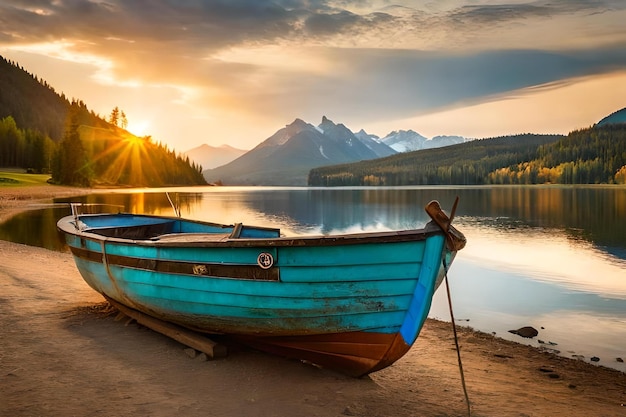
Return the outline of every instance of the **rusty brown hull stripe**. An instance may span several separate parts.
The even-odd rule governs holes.
[[[315,335],[306,336],[262,337],[233,335],[229,337],[242,343],[271,354],[309,361],[316,364],[340,371],[350,376],[359,377],[384,368],[392,364],[404,355],[410,348],[399,333],[390,333],[348,332],[344,333]]]
[[[174,274],[241,279],[269,281],[279,281],[279,268],[275,267],[265,270],[256,265],[200,263],[154,259],[149,259],[130,257],[115,255],[106,255],[106,260],[108,265],[145,270],[168,274]],[[70,247],[72,254],[76,257],[87,261],[103,263],[103,253],[87,250],[82,248]]]

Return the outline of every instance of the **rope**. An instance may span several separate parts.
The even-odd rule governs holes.
[[[471,417],[471,409],[470,402],[466,385],[462,363],[458,338],[453,310],[451,297],[450,286],[448,280],[448,266],[446,262],[446,258],[444,253],[443,259],[444,273],[445,271],[444,277],[446,285],[447,296],[452,325],[458,361],[458,363],[463,390],[467,407],[467,413],[468,417]]]

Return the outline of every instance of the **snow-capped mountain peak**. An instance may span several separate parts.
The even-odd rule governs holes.
[[[408,152],[423,149],[425,143],[427,138],[412,130],[400,130],[398,131],[393,131],[383,138],[381,142],[389,146],[397,152]]]

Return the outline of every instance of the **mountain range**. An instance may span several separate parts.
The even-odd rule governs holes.
[[[203,171],[205,179],[211,183],[220,183],[226,185],[266,185],[303,186],[307,184],[308,173],[312,168],[374,159],[389,156],[398,153],[445,146],[465,142],[464,138],[456,136],[438,136],[430,140],[413,131],[395,131],[381,139],[362,130],[355,133],[342,124],[336,124],[325,116],[317,127],[298,118],[286,126],[251,150],[224,165]],[[199,159],[197,148],[186,153],[190,158],[205,166]]]

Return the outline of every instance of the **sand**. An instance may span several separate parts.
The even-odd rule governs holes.
[[[0,416],[378,416],[467,416],[451,324],[429,319],[416,343],[406,356],[392,366],[367,377],[356,379],[307,364],[231,345],[227,358],[204,361],[202,356],[190,357],[181,344],[132,322],[116,319],[116,314],[99,295],[84,283],[69,254],[0,241]],[[464,327],[457,327],[472,416],[626,416],[626,373],[540,351],[529,346],[508,341]],[[20,189],[0,187],[0,220],[21,210],[27,202],[40,202],[58,195],[82,194],[82,190],[46,186]]]

